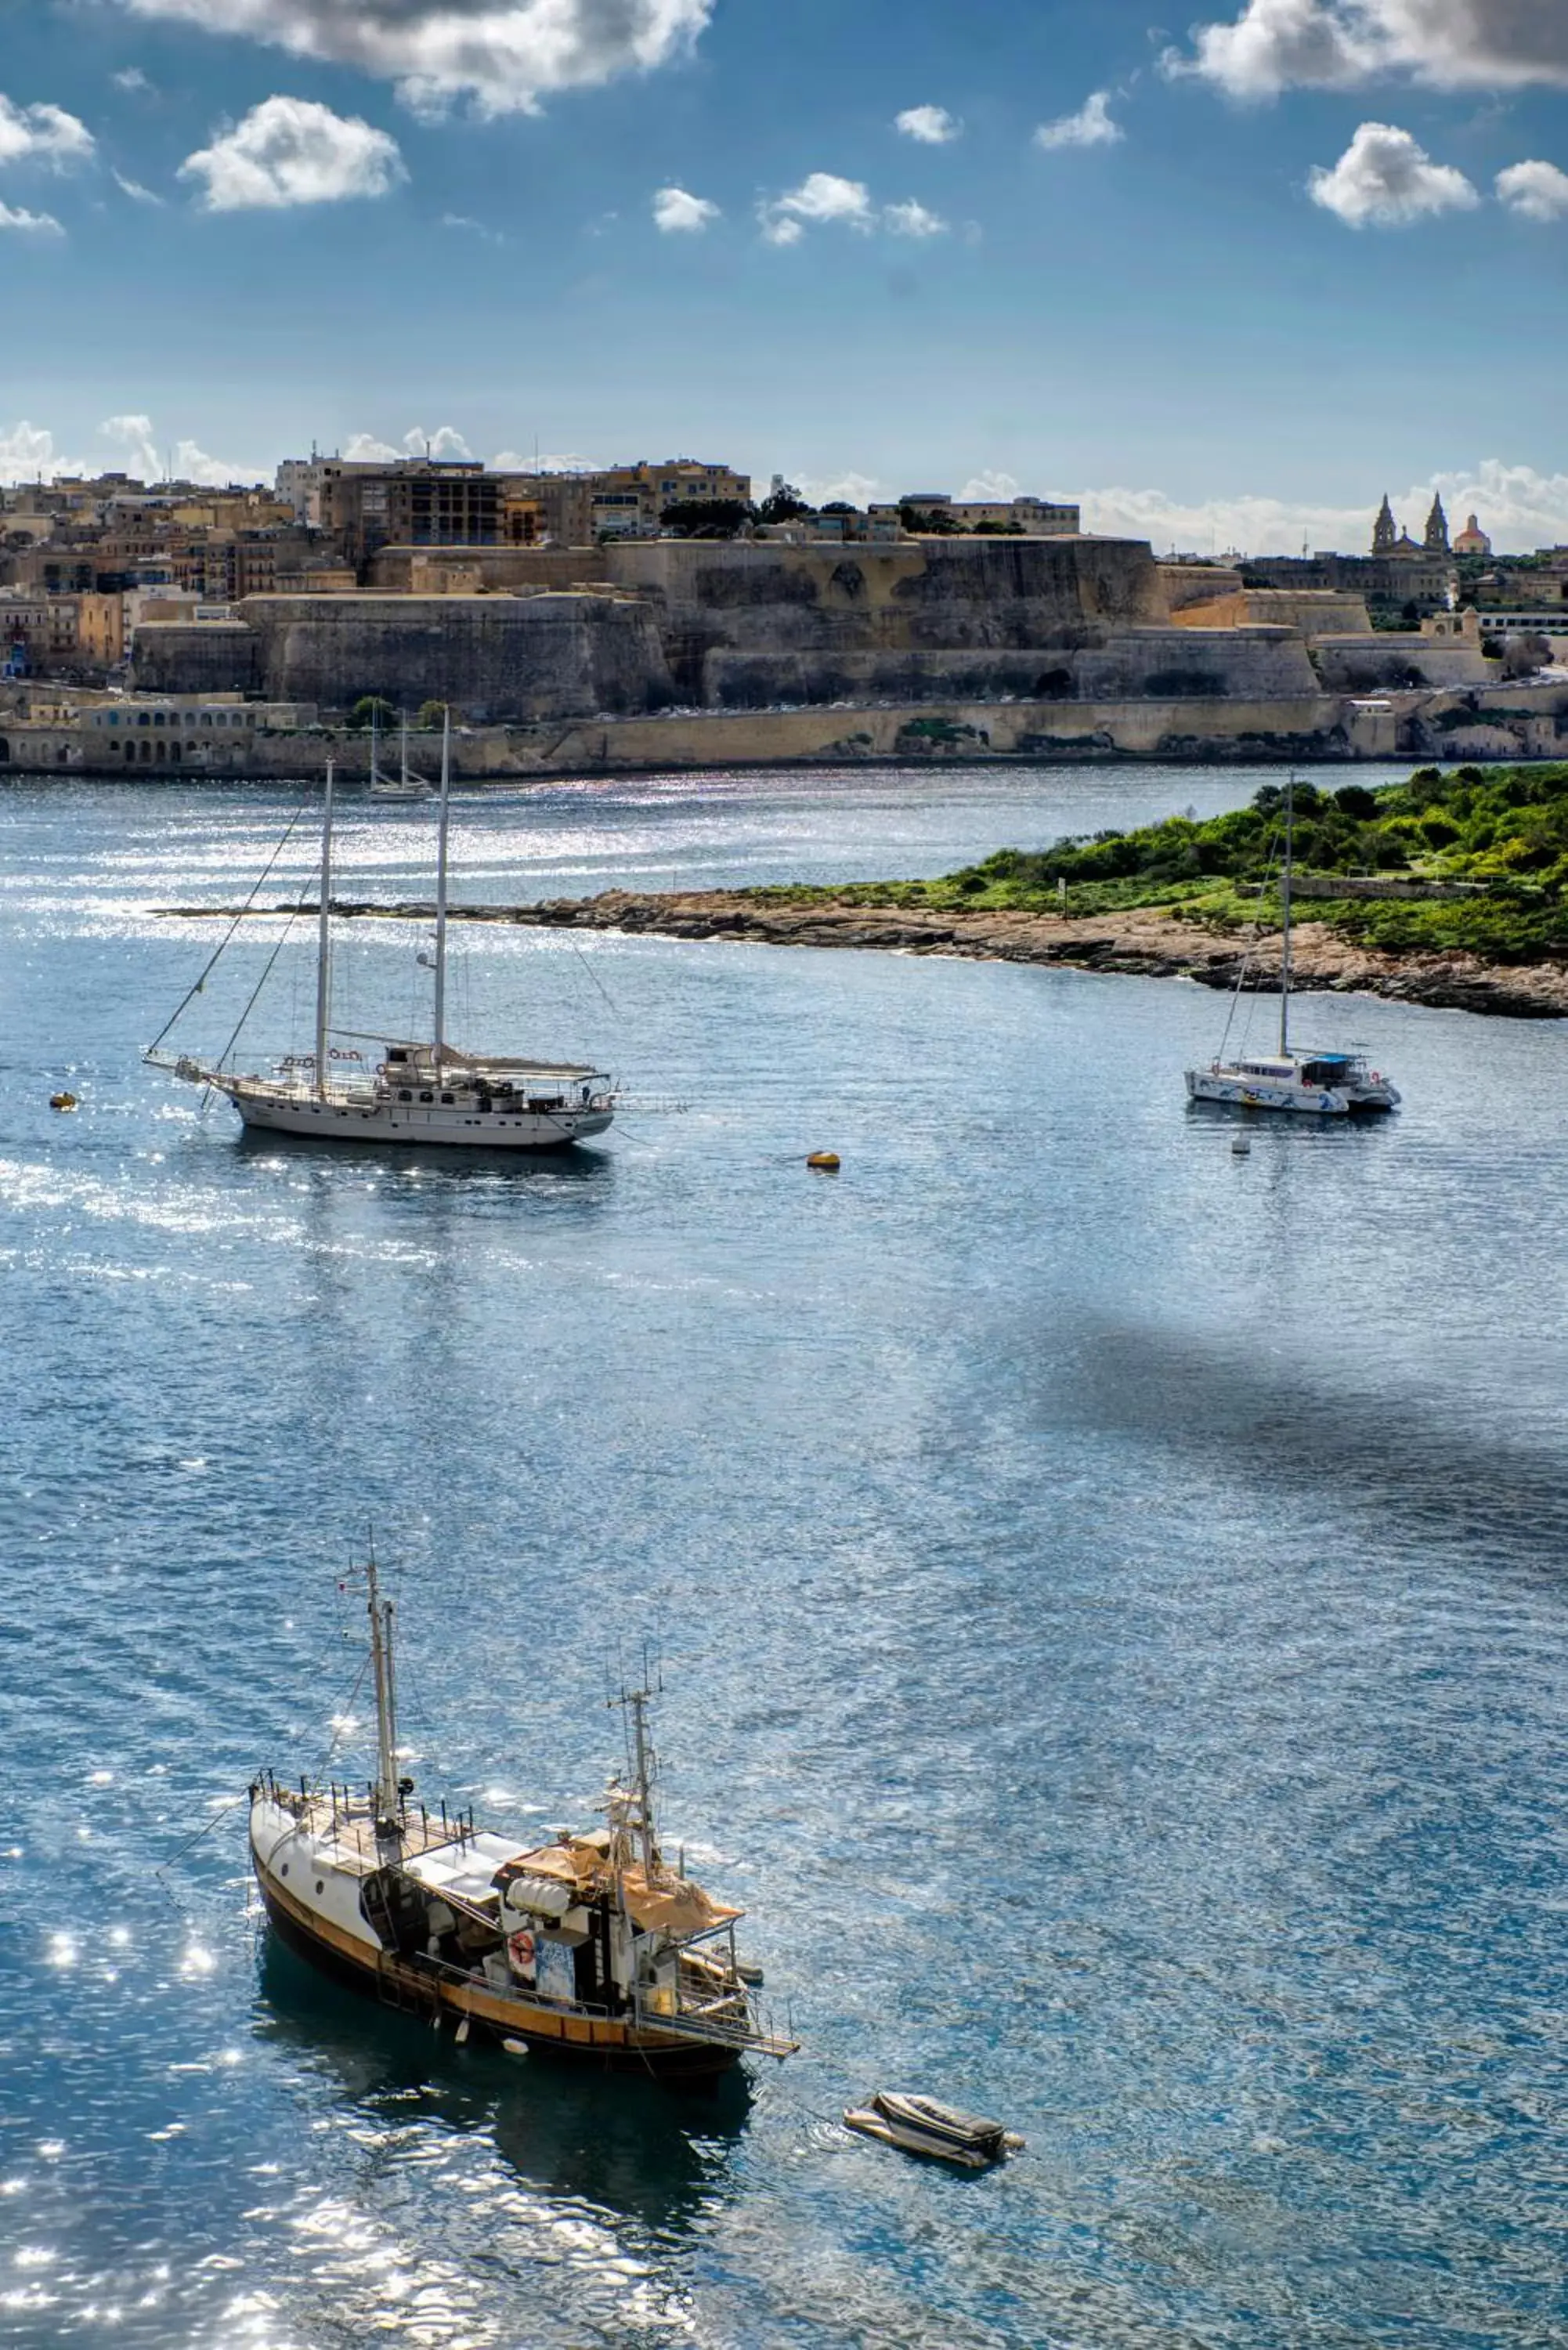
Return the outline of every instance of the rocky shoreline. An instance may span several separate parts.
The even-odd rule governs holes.
[[[985,910],[939,912],[810,900],[758,899],[744,892],[713,891],[650,894],[610,891],[587,900],[555,900],[511,910],[503,919],[537,926],[611,930],[701,940],[726,939],[779,945],[868,950],[1063,966],[1125,975],[1183,977],[1219,990],[1234,985],[1241,961],[1241,944],[1158,907],[1090,917]],[[1397,958],[1351,943],[1322,923],[1303,923],[1293,935],[1296,983],[1308,990],[1368,993],[1428,1006],[1526,1019],[1568,1017],[1568,967],[1555,963],[1505,967],[1459,953]],[[1264,989],[1279,983],[1281,940],[1277,933],[1260,941],[1256,963]]]
[[[1242,953],[1239,940],[1181,920],[1176,911],[1155,907],[1085,918],[1005,910],[929,911],[716,890],[646,893],[609,890],[591,899],[452,907],[452,920],[803,947],[887,951],[1074,968],[1125,975],[1185,978],[1220,991],[1236,983]],[[1294,931],[1295,983],[1304,990],[1366,993],[1426,1006],[1531,1020],[1568,1017],[1568,963],[1504,965],[1459,952],[1396,957],[1349,942],[1322,923],[1306,922]],[[430,920],[435,910],[429,901],[379,902],[334,899],[337,916]],[[198,920],[224,915],[315,914],[314,906],[280,905],[269,908],[163,908],[159,912]],[[1263,938],[1257,950],[1258,982],[1264,990],[1278,986],[1281,941],[1278,933]]]

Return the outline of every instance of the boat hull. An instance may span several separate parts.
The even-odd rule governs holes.
[[[223,1087],[247,1128],[338,1142],[530,1151],[565,1149],[607,1130],[614,1120],[609,1107],[500,1114],[372,1100],[363,1103],[317,1102],[297,1095]]]
[[[1340,1088],[1274,1085],[1264,1079],[1245,1080],[1212,1071],[1188,1071],[1187,1088],[1191,1099],[1248,1109],[1267,1110],[1316,1118],[1384,1114],[1396,1107],[1398,1097],[1390,1087],[1374,1095],[1359,1096]]]
[[[317,1913],[276,1880],[253,1847],[254,1871],[270,1926],[286,1946],[317,1969],[392,2009],[439,2026],[444,2021],[467,2024],[503,2044],[600,2070],[628,2071],[674,2083],[711,2081],[733,2067],[740,2051],[647,2030],[614,2018],[583,2015],[503,1997],[477,1984],[447,1981],[347,1930],[338,1921]]]

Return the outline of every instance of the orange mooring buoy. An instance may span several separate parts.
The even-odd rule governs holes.
[[[74,1110],[78,1106],[78,1098],[72,1092],[63,1091],[51,1095],[49,1106],[52,1109],[62,1112]]]
[[[807,1167],[816,1171],[832,1172],[839,1171],[841,1162],[837,1153],[830,1151],[820,1151],[810,1154],[806,1160]]]

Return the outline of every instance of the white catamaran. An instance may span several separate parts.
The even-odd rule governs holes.
[[[711,1896],[667,1858],[657,1836],[646,1689],[623,1695],[629,1730],[628,1769],[607,1787],[605,1827],[532,1845],[475,1825],[471,1813],[431,1814],[400,1769],[397,1748],[392,1603],[381,1597],[373,1559],[366,1568],[371,1662],[377,1705],[377,1777],[368,1787],[282,1782],[268,1772],[250,1785],[250,1850],[262,1898],[275,1931],[301,1955],[393,2006],[440,2023],[449,2019],[464,2040],[475,2027],[515,2054],[539,2053],[678,2080],[713,2076],[748,2053],[784,2059],[799,2045],[763,2020],[753,1991],[761,1973],[737,1956],[734,1927],[744,1912]]]
[[[338,1053],[331,1044],[333,770],[327,771],[318,915],[314,1050],[285,1056],[265,1071],[243,1072],[186,1055],[171,1057],[155,1045],[144,1057],[182,1079],[226,1095],[247,1127],[332,1141],[535,1150],[571,1145],[609,1128],[615,1111],[613,1078],[592,1066],[461,1051],[446,1039],[446,1002],[451,749],[449,712],[443,732],[437,849],[432,1035],[430,1041],[387,1041],[381,1062],[368,1070],[356,1046]]]
[[[1279,1044],[1276,1055],[1226,1056],[1225,1040],[1214,1062],[1185,1072],[1189,1099],[1248,1108],[1334,1116],[1388,1111],[1398,1106],[1401,1097],[1392,1083],[1355,1053],[1308,1051],[1291,1046],[1290,1020],[1293,983],[1293,775],[1286,787],[1284,847],[1281,882],[1282,929]],[[1226,1027],[1226,1038],[1252,962],[1251,953],[1243,961]]]

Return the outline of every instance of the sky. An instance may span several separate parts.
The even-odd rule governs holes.
[[[1189,0],[1170,23],[1151,22],[1159,0],[0,0],[0,480],[81,468],[261,479],[286,455],[433,448],[492,459],[605,463],[684,453],[859,500],[915,491],[1081,497],[1087,525],[1202,553],[1363,546],[1383,493],[1418,531],[1435,489],[1511,550],[1568,539],[1568,0]]]

